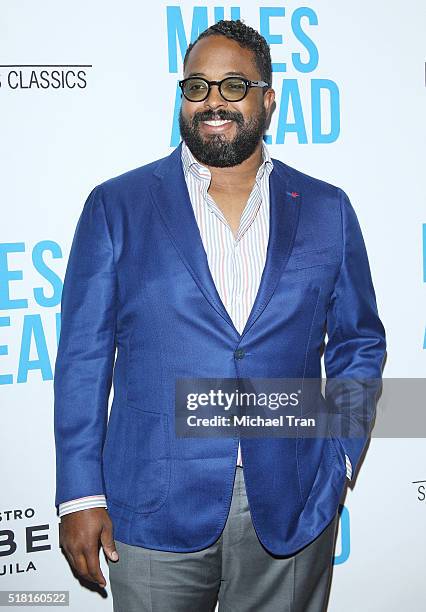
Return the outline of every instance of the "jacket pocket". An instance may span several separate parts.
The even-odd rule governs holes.
[[[331,437],[325,437],[321,438],[299,438],[297,447],[298,467],[300,481],[302,502],[306,505],[318,496],[322,496],[327,488],[332,487],[331,483],[336,480],[340,481],[342,477],[342,472],[345,471],[345,463],[337,452]]]
[[[105,474],[107,490],[107,503],[110,499],[114,504],[142,514],[155,512],[161,508],[167,499],[170,482],[170,450],[168,420],[167,414],[137,408],[128,403],[126,413],[127,427],[122,429],[127,433],[117,439],[117,447],[113,450],[117,455],[117,464],[105,465]]]
[[[338,438],[333,435],[330,431],[328,428],[330,447],[337,461],[338,461],[346,474],[346,464],[345,453],[342,445]]]
[[[287,264],[286,269],[304,269],[324,265],[336,265],[340,263],[341,259],[341,248],[338,244],[325,247],[314,250],[304,251],[297,250],[292,252]]]

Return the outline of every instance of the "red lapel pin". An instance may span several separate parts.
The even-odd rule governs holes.
[[[296,198],[299,196],[299,193],[294,191],[290,193],[291,197]]]

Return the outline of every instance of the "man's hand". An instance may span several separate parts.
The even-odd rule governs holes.
[[[114,544],[112,523],[106,508],[91,508],[63,515],[59,527],[59,542],[75,571],[84,579],[97,583],[102,587],[106,587],[106,581],[101,571],[99,559],[99,550],[101,545],[108,558],[114,561],[118,561],[118,554]]]

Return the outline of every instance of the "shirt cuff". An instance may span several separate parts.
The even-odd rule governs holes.
[[[98,507],[102,507],[107,508],[106,499],[105,495],[99,495],[89,496],[68,501],[60,504],[58,509],[59,513],[59,517],[63,516],[70,513],[82,510]]]

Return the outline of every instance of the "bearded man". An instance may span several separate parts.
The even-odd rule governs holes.
[[[325,437],[178,437],[175,428],[175,384],[178,379],[321,378],[321,354],[327,332],[324,359],[327,377],[380,380],[385,351],[385,333],[378,314],[365,246],[354,210],[343,189],[302,173],[270,155],[263,138],[274,104],[270,50],[263,36],[240,21],[221,21],[201,33],[185,55],[179,125],[183,142],[166,157],[103,182],[92,190],[82,210],[71,249],[62,296],[62,324],[55,370],[55,434],[57,454],[56,503],[61,517],[60,543],[77,574],[102,586],[107,585],[99,564],[99,547],[106,553],[115,612],[208,612],[218,606],[224,612],[321,612],[327,608],[340,497],[358,465],[369,435],[343,436],[333,427]],[[344,424],[372,422],[374,409],[366,414],[361,405],[347,406],[337,384],[328,395]],[[115,393],[108,421],[108,401],[113,379]]]

